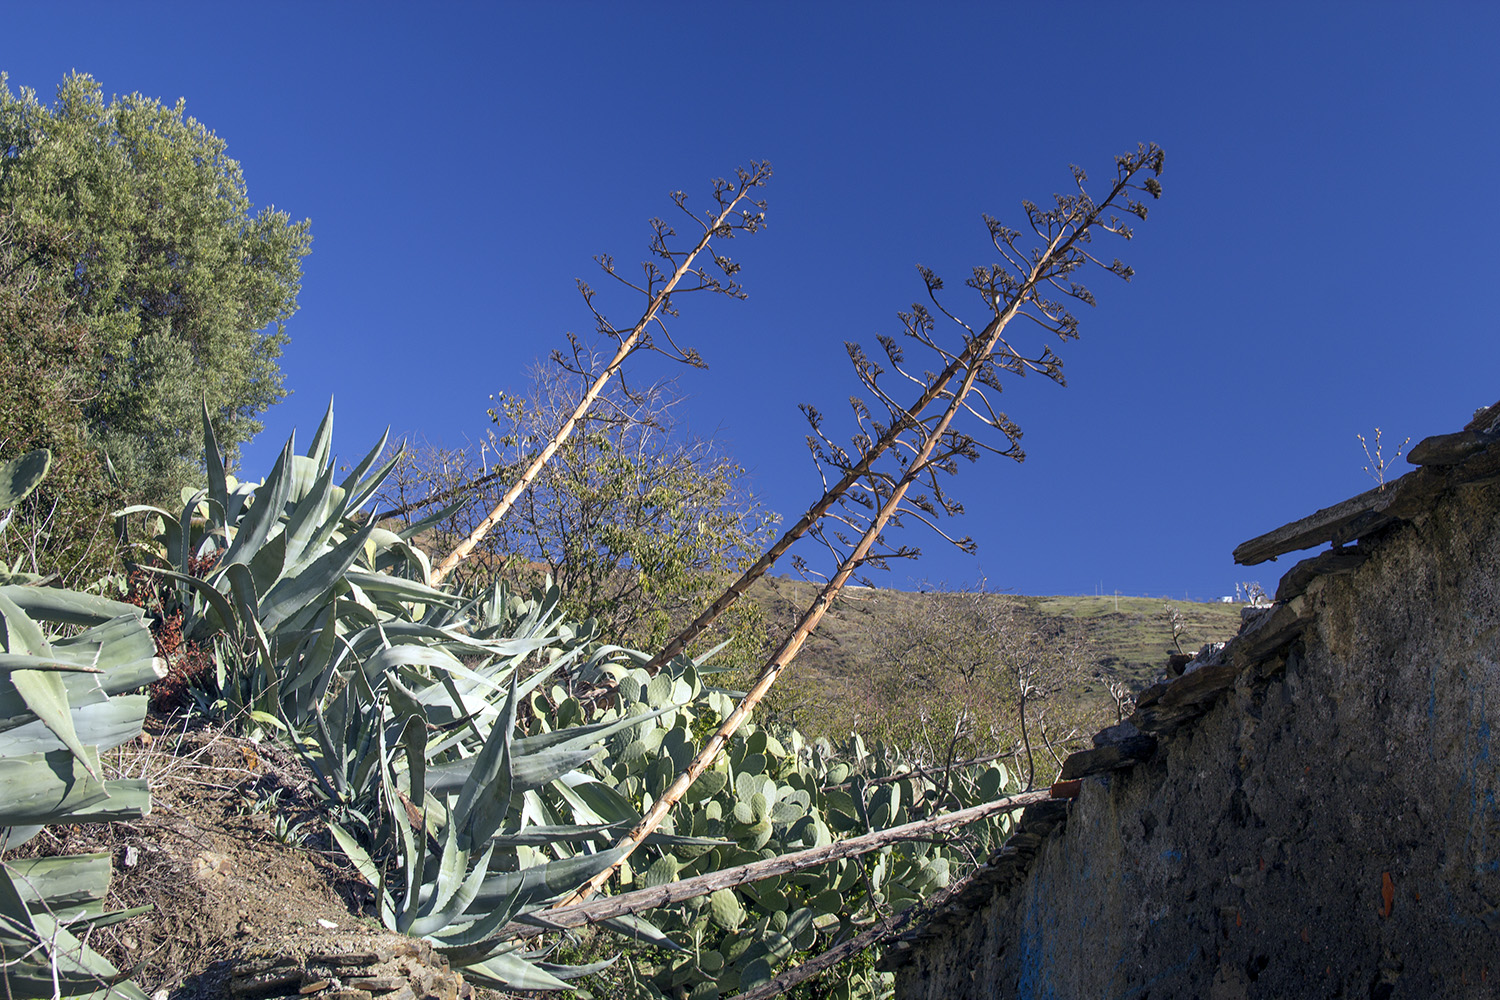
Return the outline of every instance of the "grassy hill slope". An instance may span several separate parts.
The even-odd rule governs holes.
[[[871,719],[907,716],[941,716],[942,703],[955,695],[932,677],[913,679],[894,644],[889,623],[922,611],[924,595],[892,590],[857,588],[845,592],[773,693],[773,708],[789,716],[807,735],[840,738],[856,728],[869,737]],[[1111,703],[1103,679],[1115,678],[1136,691],[1162,670],[1172,650],[1172,612],[1177,612],[1182,649],[1193,652],[1203,643],[1228,639],[1240,627],[1240,605],[1137,597],[1035,596],[991,594],[981,600],[1006,605],[1017,625],[1061,646],[1066,639],[1081,650],[1084,669],[1066,693],[1092,712]],[[817,593],[814,583],[783,578],[762,581],[750,593],[779,639]]]

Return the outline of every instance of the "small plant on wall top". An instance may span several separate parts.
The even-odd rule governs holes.
[[[1385,486],[1387,469],[1403,456],[1404,450],[1411,440],[1409,436],[1398,446],[1393,457],[1387,459],[1382,452],[1381,428],[1376,427],[1373,436],[1373,455],[1370,443],[1363,434],[1355,434],[1361,444],[1367,463],[1363,469],[1377,484],[1377,488],[1383,490]]]

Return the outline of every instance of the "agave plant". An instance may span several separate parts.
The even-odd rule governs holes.
[[[99,754],[139,735],[147,708],[145,696],[131,693],[165,673],[141,609],[93,595],[8,583],[0,587],[0,846],[12,848],[32,838],[44,825],[140,818],[150,810],[149,792],[144,781],[104,779]],[[88,930],[126,919],[143,909],[107,912],[103,905],[112,872],[108,854],[11,860],[0,866],[0,952],[6,957],[3,971],[5,994],[14,997],[89,996],[106,992],[144,1000],[144,994],[82,940]],[[34,452],[15,461],[0,463],[0,504],[11,506],[37,485],[51,463],[47,452]]]
[[[563,668],[588,677],[614,649],[597,643],[595,622],[567,622],[555,586],[522,600],[501,586],[469,598],[427,586],[427,559],[408,542],[421,523],[399,534],[361,521],[355,511],[376,489],[395,461],[375,467],[385,442],[376,445],[339,486],[333,485],[331,406],[305,456],[289,440],[268,477],[260,484],[239,484],[225,473],[206,414],[204,424],[208,489],[187,493],[180,513],[138,506],[119,512],[123,521],[142,513],[154,520],[150,540],[137,546],[155,558],[157,572],[178,584],[188,638],[215,644],[219,671],[216,693],[226,705],[288,734],[310,763],[328,803],[333,837],[375,887],[381,918],[391,929],[428,938],[477,981],[512,988],[556,988],[581,970],[552,966],[493,936],[495,930],[587,880],[617,858],[598,849],[621,832],[618,824],[556,824],[538,821],[539,789],[573,779],[609,735],[640,724],[623,718],[562,733],[527,735],[517,729],[516,709],[535,687]],[[643,922],[622,920],[615,923],[641,938],[667,940]]]
[[[424,523],[400,534],[361,522],[357,514],[398,461],[400,452],[376,468],[387,441],[384,437],[337,486],[331,448],[333,413],[331,404],[305,456],[295,454],[295,436],[288,440],[264,483],[242,484],[226,473],[206,408],[203,417],[208,488],[187,493],[179,513],[141,504],[117,512],[124,531],[132,514],[148,514],[153,522],[150,540],[134,547],[152,570],[178,582],[186,639],[214,643],[218,668],[216,693],[229,707],[304,725],[328,693],[349,633],[386,621],[417,622],[437,608],[459,604],[461,599],[426,585],[427,560],[408,540]]]
[[[364,522],[356,513],[393,464],[376,466],[383,440],[335,487],[330,408],[304,456],[290,439],[264,483],[240,484],[225,473],[205,417],[207,489],[186,494],[180,513],[133,507],[156,521],[149,545],[161,574],[178,585],[187,636],[217,644],[220,698],[276,725],[306,757],[327,800],[333,837],[375,889],[379,916],[390,929],[428,938],[474,981],[501,988],[556,989],[593,968],[552,965],[504,935],[514,921],[546,924],[541,907],[615,863],[614,838],[635,825],[696,752],[701,734],[733,710],[733,694],[702,683],[700,664],[681,656],[653,677],[641,669],[649,657],[600,642],[596,622],[568,622],[555,586],[522,597],[501,586],[470,596],[431,588],[424,556],[409,543],[420,524],[398,534]],[[999,766],[936,780],[882,748],[809,746],[798,733],[746,726],[686,796],[676,818],[654,833],[621,882],[663,883],[902,823],[940,798],[957,807],[997,795],[1009,777]],[[696,999],[764,982],[794,954],[857,931],[884,907],[905,906],[946,882],[963,858],[957,848],[908,844],[781,879],[720,891],[652,915],[616,918],[606,926],[657,949],[641,959],[655,990],[690,991]],[[614,700],[586,706],[570,691],[611,680]]]
[[[600,661],[619,652],[591,641],[592,629],[562,624],[556,588],[536,592],[530,601],[514,600],[501,588],[483,602],[470,602],[484,638],[470,638],[474,649],[507,649],[512,656],[467,666],[430,646],[411,642],[387,646],[367,657],[314,722],[316,748],[307,757],[339,819],[330,826],[335,840],[375,888],[378,913],[389,929],[426,937],[477,982],[501,988],[554,989],[596,968],[549,964],[496,933],[511,921],[533,919],[542,906],[613,864],[619,855],[605,849],[623,830],[623,821],[560,822],[545,800],[557,791],[600,806],[619,795],[579,770],[604,750],[602,745],[675,709],[670,705],[586,724],[524,734],[516,716],[543,684],[566,667],[575,678],[598,675]],[[639,919],[619,918],[609,926],[642,941],[676,947],[660,930]],[[683,848],[718,846],[724,842],[662,835],[655,841]],[[528,658],[538,666],[522,680],[515,660]]]

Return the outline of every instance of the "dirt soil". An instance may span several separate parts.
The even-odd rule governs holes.
[[[110,777],[147,777],[152,787],[152,814],[135,822],[50,827],[8,856],[74,854],[104,851],[112,855],[111,909],[153,905],[152,912],[94,933],[89,943],[122,969],[133,970],[134,981],[152,995],[180,1000],[221,995],[236,963],[273,954],[301,955],[356,946],[358,939],[383,935],[377,921],[364,914],[372,893],[352,867],[330,844],[326,828],[318,818],[313,777],[293,755],[278,746],[236,738],[198,720],[151,717],[141,738],[105,755]]]

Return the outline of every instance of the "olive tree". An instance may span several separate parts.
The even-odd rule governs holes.
[[[124,500],[88,439],[82,407],[95,391],[96,343],[83,323],[68,317],[68,304],[60,293],[47,287],[32,259],[53,249],[57,237],[44,227],[33,227],[25,234],[8,213],[0,212],[0,462],[43,448],[52,453],[51,475],[5,514],[9,529],[0,534],[0,573],[59,578],[64,586],[82,586],[103,574],[113,561],[112,511]]]
[[[226,142],[187,114],[182,99],[172,106],[136,93],[106,100],[100,84],[77,72],[66,77],[49,106],[27,87],[14,94],[0,74],[0,208],[24,234],[45,228],[53,238],[28,261],[42,276],[42,286],[64,298],[67,318],[84,326],[95,350],[79,357],[75,366],[91,385],[79,402],[89,435],[108,455],[123,484],[135,496],[163,497],[182,485],[196,466],[201,407],[206,398],[219,442],[231,455],[261,428],[257,417],[286,394],[276,360],[286,339],[285,322],[295,312],[303,259],[310,247],[309,225],[274,209],[253,210],[239,164],[225,154]]]

